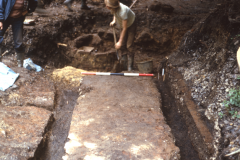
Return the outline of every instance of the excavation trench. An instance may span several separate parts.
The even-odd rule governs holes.
[[[169,78],[163,81],[161,76],[159,80],[155,79],[155,84],[161,95],[161,99],[158,101],[162,102],[161,109],[166,119],[167,124],[170,126],[173,135],[175,139],[175,144],[180,150],[181,160],[188,160],[192,159],[197,160],[201,160],[209,157],[204,150],[198,149],[196,151],[195,147],[203,146],[206,144],[197,138],[195,142],[193,137],[191,139],[191,134],[200,134],[196,128],[190,126],[189,124],[196,125],[193,119],[188,115],[190,118],[186,119],[186,115],[188,111],[188,109],[183,107],[175,98],[177,95],[171,92],[172,88]],[[48,160],[61,159],[65,154],[65,150],[64,146],[68,140],[68,136],[71,123],[73,110],[77,103],[76,101],[79,97],[79,88],[70,88],[56,83],[55,86],[57,88],[55,108],[54,114],[55,120],[52,125],[51,136],[49,136],[48,140],[45,144],[45,147],[40,151],[41,159],[50,159]],[[84,92],[84,89],[81,90]],[[85,93],[81,93],[82,95]],[[197,135],[194,136],[197,137]]]
[[[201,146],[206,145],[200,141],[193,142],[195,140],[190,138],[190,134],[196,133],[196,129],[191,130],[192,128],[188,126],[184,117],[185,112],[183,110],[180,103],[175,100],[175,97],[179,95],[172,93],[171,90],[171,83],[169,83],[169,79],[162,81],[162,77],[160,75],[160,80],[155,80],[156,86],[161,94],[162,98],[162,110],[166,119],[167,124],[169,125],[176,141],[175,143],[178,148],[179,146],[181,156],[181,160],[188,160],[192,159],[197,160],[203,159],[210,156],[202,156],[205,152],[198,149],[196,152],[195,147],[201,143]],[[55,121],[52,126],[52,134],[47,143],[47,147],[41,151],[47,154],[42,154],[44,159],[50,159],[52,160],[57,159],[61,159],[65,155],[65,151],[64,147],[68,139],[68,135],[72,117],[72,113],[76,104],[76,100],[78,99],[79,95],[78,91],[74,91],[77,89],[68,90],[61,86],[61,90],[57,84],[56,85],[57,90],[56,104],[54,113]],[[65,63],[56,63],[57,60],[51,61],[44,61],[43,64],[50,64],[54,63],[58,65],[53,68],[67,65],[81,68],[81,66],[72,65],[71,61],[65,60],[66,56],[65,54],[58,54],[58,60],[62,59]],[[111,57],[108,62],[109,64],[108,68],[112,68],[111,67],[116,59]],[[95,70],[100,71],[111,71],[108,69],[100,68],[95,68],[92,66]],[[88,66],[86,68],[84,65],[82,69],[91,70],[92,68]],[[192,123],[194,126],[194,120],[190,118],[188,123]],[[62,49],[67,52],[72,52],[63,48]],[[33,56],[33,59],[37,60],[37,57]],[[103,58],[108,58],[107,55]],[[195,143],[195,146],[191,145]],[[54,45],[51,47],[55,47]],[[197,152],[201,152],[200,154]],[[58,52],[62,53],[61,51]],[[86,54],[82,55],[85,56]],[[115,56],[115,54],[112,55]]]
[[[45,137],[43,141],[42,141],[34,155],[34,159],[54,160],[58,159],[61,160],[65,153],[64,146],[67,141],[68,134],[72,118],[72,115],[75,104],[76,106],[76,101],[79,95],[79,94],[76,89],[72,88],[73,89],[67,89],[67,87],[59,89],[61,85],[57,85],[59,86],[57,89],[55,97],[55,109],[53,112],[54,119],[50,125],[51,125],[51,127],[49,127],[47,134],[46,132],[44,136]]]
[[[47,145],[48,145],[47,154],[42,154],[44,160],[45,159],[52,159],[50,160],[58,159],[62,159],[65,153],[64,146],[67,140],[69,130],[72,118],[72,112],[73,112],[76,101],[79,95],[79,93],[73,90],[59,90],[57,94],[56,106],[55,115],[55,122],[53,123],[52,130],[52,134]]]
[[[28,37],[28,56],[32,58],[35,63],[41,65],[45,69],[46,73],[50,73],[56,69],[66,66],[72,66],[79,69],[110,72],[117,59],[112,45],[114,47],[112,30],[107,27],[112,17],[108,12],[101,10],[94,10],[87,13],[81,13],[74,15],[65,15],[66,17],[57,18],[52,20],[43,17],[42,21],[47,22],[51,21],[53,24],[48,24],[43,28],[34,29],[30,27],[26,28],[25,37]],[[194,23],[198,20],[198,17],[193,17],[181,15],[175,15],[171,16],[164,13],[153,17],[150,12],[146,15],[142,15],[144,8],[138,8],[135,11],[139,18],[138,38],[135,42],[135,62],[154,57],[154,63],[153,72],[157,75],[159,63],[175,49],[180,45],[181,39],[187,30],[191,28]],[[189,115],[187,107],[181,105],[175,98],[179,95],[171,91],[173,87],[167,76],[165,81],[159,80],[155,80],[156,86],[162,97],[162,110],[176,140],[176,146],[180,148],[181,160],[195,160],[209,158],[211,154],[201,150],[205,145],[204,141],[199,139],[195,141],[192,135],[201,137],[200,132],[193,127],[189,126],[190,122],[192,126],[196,125],[192,118],[186,119],[185,113]],[[61,159],[65,152],[64,146],[68,139],[68,135],[72,117],[72,113],[79,97],[79,88],[69,88],[58,83],[55,83],[56,95],[54,115],[55,121],[52,126],[51,135],[49,135],[44,148],[39,152],[44,153],[40,159],[51,159],[49,160]],[[91,53],[78,51],[81,46],[90,46],[95,48]],[[150,31],[148,28],[149,23],[153,23]],[[182,21],[187,22],[180,28]],[[162,30],[157,29],[162,25]],[[134,68],[136,71],[137,67],[135,64]],[[59,45],[59,43],[68,45]],[[200,149],[196,149],[200,145]]]
[[[55,86],[58,88],[59,87],[62,89],[57,89],[56,101],[54,114],[55,120],[53,124],[52,123],[51,134],[46,142],[44,148],[40,151],[38,156],[43,159],[50,159],[48,160],[61,159],[65,154],[65,150],[64,146],[68,140],[68,136],[74,108],[76,106],[77,102],[76,102],[80,95],[84,95],[84,92],[88,92],[90,90],[85,88],[80,87],[82,92],[79,95],[79,88],[75,88],[69,89],[69,87],[64,87],[60,84]],[[190,160],[188,159],[200,160],[198,152],[194,148],[192,144],[193,143],[199,144],[199,141],[195,142],[192,142],[190,136],[189,132],[195,132],[195,130],[190,131],[183,116],[182,110],[180,104],[175,100],[175,95],[171,93],[171,88],[170,84],[166,81],[161,81],[155,80],[156,86],[161,94],[162,98],[158,101],[162,102],[162,110],[166,119],[167,124],[170,126],[173,135],[175,139],[175,144],[180,150],[181,160]],[[187,120],[192,121],[191,118]],[[200,155],[204,153],[203,151]]]
[[[184,118],[182,114],[183,114],[180,110],[180,104],[179,104],[175,101],[175,97],[176,96],[171,93],[171,87],[168,81],[161,81],[163,80],[158,81],[156,80],[155,82],[158,89],[162,96],[162,110],[166,119],[167,123],[171,128],[176,141],[176,145],[180,148],[181,160],[200,160],[198,156],[198,155],[197,151],[195,151],[190,138],[188,128]]]

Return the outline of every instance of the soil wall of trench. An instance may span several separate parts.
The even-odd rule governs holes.
[[[237,80],[233,79],[230,75],[238,72],[235,56],[238,46],[239,24],[230,22],[231,18],[236,18],[237,16],[233,15],[229,18],[229,8],[234,7],[233,3],[220,3],[208,13],[191,14],[180,11],[176,9],[172,11],[161,9],[163,3],[152,3],[147,5],[143,1],[139,0],[138,4],[133,10],[136,14],[138,25],[137,34],[134,47],[135,53],[135,62],[148,59],[153,59],[153,72],[161,75],[162,68],[165,68],[165,82],[159,81],[157,85],[167,85],[167,88],[175,99],[179,113],[183,113],[181,117],[185,120],[188,130],[188,134],[195,149],[198,153],[200,159],[236,159],[238,155],[227,157],[223,156],[230,152],[234,147],[237,148],[239,144],[237,140],[240,133],[236,127],[240,121],[231,117],[220,103],[224,100],[229,89],[239,84]],[[94,47],[94,52],[99,52],[104,53],[110,51],[114,45],[112,32],[108,26],[112,19],[112,15],[105,9],[103,2],[90,1],[90,4],[94,6],[92,10],[84,12],[78,11],[74,13],[65,12],[60,1],[51,1],[51,3],[45,2],[46,9],[57,9],[63,12],[52,13],[50,16],[40,15],[34,17],[37,21],[35,26],[26,26],[24,30],[24,41],[26,45],[27,56],[33,59],[34,62],[46,68],[47,67],[59,68],[70,65],[84,69],[107,70],[105,65],[95,68],[92,66],[80,66],[72,62],[76,59],[77,49],[83,45],[88,45]],[[201,132],[195,122],[193,116],[188,107],[191,102],[196,109],[198,116],[209,131],[208,138]],[[13,52],[11,34],[11,29],[6,33],[4,43],[6,44],[4,49],[9,49],[11,55]],[[224,118],[219,118],[218,112],[225,113]],[[68,47],[58,46],[58,43],[68,44]],[[112,64],[117,58],[110,58]],[[93,41],[95,35],[99,41]],[[100,64],[105,61],[100,59]],[[164,90],[159,89],[162,94]],[[166,108],[165,112],[170,112]],[[167,55],[168,60],[164,59]],[[133,68],[137,69],[136,64]],[[208,140],[212,138],[212,142]]]
[[[237,114],[239,114],[239,107],[235,106],[227,107],[223,104],[224,100],[228,100],[229,90],[238,88],[240,82],[233,76],[239,73],[236,56],[237,51],[239,47],[239,23],[236,18],[239,14],[235,7],[237,1],[229,1],[231,2],[221,1],[225,3],[219,3],[216,8],[204,17],[187,32],[183,37],[178,50],[169,57],[169,64],[167,68],[169,69],[169,77],[172,84],[171,87],[173,92],[177,95],[176,98],[182,106],[189,106],[189,99],[193,100],[201,118],[206,124],[213,137],[211,155],[208,159],[239,159],[240,157],[238,153],[236,153],[231,156],[226,155],[233,152],[239,148],[239,119],[235,117],[231,113],[232,110]],[[191,93],[186,93],[180,80],[184,80],[185,85]],[[178,79],[180,74],[182,78]]]
[[[56,67],[62,67],[66,65],[70,65],[76,57],[74,55],[78,47],[82,45],[87,45],[95,47],[95,51],[100,52],[110,51],[113,47],[113,38],[112,31],[109,26],[112,19],[112,16],[109,11],[105,9],[103,3],[92,3],[96,6],[91,11],[77,12],[73,14],[65,11],[67,9],[55,2],[54,2],[48,7],[62,10],[62,12],[54,13],[47,15],[38,15],[28,18],[35,18],[37,21],[35,26],[26,26],[24,32],[24,40],[27,50],[27,56],[32,57],[35,62],[42,66],[49,65]],[[146,5],[144,2],[141,6],[141,0],[139,5],[140,6],[132,9],[136,14],[138,25],[137,34],[134,48],[135,54],[135,62],[152,58],[154,58],[154,71],[157,72],[158,63],[164,56],[168,55],[179,46],[182,36],[197,22],[198,22],[201,16],[194,16],[176,13],[169,11],[163,11],[161,10],[153,11],[146,9]],[[4,42],[7,48],[10,49],[10,53],[13,53],[11,33],[11,28],[7,34],[6,32]],[[90,34],[92,35],[97,34],[100,38],[100,42],[95,43],[91,41],[92,39],[84,36]],[[57,43],[61,43],[68,44],[68,47],[64,47],[60,46],[58,49]],[[83,37],[84,43],[77,41]],[[119,33],[120,29],[116,32]]]

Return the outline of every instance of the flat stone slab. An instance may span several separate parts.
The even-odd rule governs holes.
[[[65,145],[65,149],[66,153],[63,157],[64,160],[74,160],[78,159],[89,160],[115,160],[119,159],[124,160],[135,160],[139,159],[150,160],[165,160],[180,159],[179,148],[175,146],[174,139],[172,135],[170,127],[166,123],[162,111],[160,110],[161,104],[161,97],[152,79],[148,77],[131,77],[109,76],[85,76],[83,80],[81,87],[80,97],[78,98],[77,103],[73,112],[71,125],[68,138],[70,139]]]
[[[54,108],[55,89],[53,83],[47,79],[38,75],[40,76],[35,76],[36,80],[26,81],[24,85],[22,85],[14,91],[9,91],[7,96],[4,98],[0,99],[3,105],[8,106],[34,106],[52,111]]]
[[[51,112],[44,109],[39,108],[30,106],[28,107],[21,107],[17,106],[15,107],[0,107],[0,159],[3,160],[26,160],[34,157],[34,154],[42,140],[45,132],[45,128],[46,128],[49,122],[51,116]]]

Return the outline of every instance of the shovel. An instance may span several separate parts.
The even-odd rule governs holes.
[[[114,41],[115,45],[117,43],[116,40],[116,36],[115,27],[113,27],[113,31]],[[116,52],[117,58],[119,60],[118,50],[116,48]]]

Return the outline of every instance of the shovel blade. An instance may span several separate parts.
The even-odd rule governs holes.
[[[118,61],[119,59],[118,50],[117,52],[116,50],[116,54]]]

